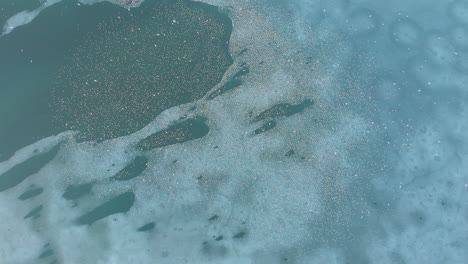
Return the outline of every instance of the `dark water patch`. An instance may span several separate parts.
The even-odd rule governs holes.
[[[204,137],[206,135],[207,135],[210,129],[206,123],[206,119],[202,117],[196,117],[198,118],[188,119],[175,125],[170,126],[166,129],[157,132],[140,141],[138,144],[137,148],[141,150],[149,150],[175,144],[181,143],[192,140]]]
[[[215,245],[208,243],[210,242],[204,241],[206,242],[203,242],[201,250],[202,254],[208,257],[224,257],[228,254],[228,250],[225,246],[221,245]]]
[[[260,121],[272,118],[284,117],[288,117],[301,112],[307,107],[313,105],[313,101],[309,99],[307,99],[302,102],[302,103],[294,105],[293,104],[285,103],[275,105],[268,109],[262,112],[253,118],[253,121],[257,122]]]
[[[243,49],[239,52],[237,56],[241,56],[242,55],[248,51],[248,48],[245,48]]]
[[[217,8],[209,5],[190,1],[147,0],[142,6],[129,11],[114,4],[104,2],[92,5],[76,5],[76,1],[63,1],[47,8],[31,23],[17,28],[10,34],[0,38],[0,84],[0,119],[2,123],[0,130],[0,161],[8,159],[16,150],[40,139],[71,128],[83,131],[81,137],[85,139],[103,139],[120,136],[140,129],[164,109],[200,98],[219,82],[225,71],[232,63],[228,50],[230,36],[232,29],[231,20]],[[2,10],[18,3],[35,1],[35,6],[42,1],[34,0],[4,1],[0,3]],[[87,81],[99,88],[84,86]],[[10,11],[4,13],[0,9],[0,15],[10,16]],[[26,7],[10,9],[15,12]],[[94,78],[100,81],[94,84]]]
[[[220,95],[224,94],[224,93],[242,85],[242,80],[236,79],[232,79],[228,81],[219,88],[212,92],[207,96],[207,100],[211,100]]]
[[[39,195],[43,192],[44,189],[40,187],[33,187],[28,190],[22,193],[18,198],[18,199],[23,201],[26,200],[30,199]]]
[[[277,123],[273,120],[271,120],[264,124],[253,132],[255,133],[253,134],[257,135],[263,133],[276,127]]]
[[[240,239],[245,237],[246,236],[246,232],[244,231],[240,231],[242,232],[237,233],[232,237],[235,239]]]
[[[219,216],[218,215],[214,215],[207,220],[209,221],[214,221],[219,219]]]
[[[410,222],[414,224],[417,228],[421,228],[424,227],[427,221],[427,217],[426,216],[422,211],[418,210],[417,211],[411,212],[410,215]]]
[[[2,123],[0,130],[0,160],[8,159],[17,149],[28,145],[42,138],[61,132],[52,125],[53,113],[49,106],[51,102],[51,91],[60,68],[65,62],[65,58],[76,44],[82,42],[86,32],[96,31],[98,23],[111,17],[127,11],[115,5],[104,3],[91,6],[77,6],[75,1],[63,1],[43,10],[33,22],[17,28],[11,33],[0,38],[0,56],[1,60],[0,67],[0,119]],[[19,1],[0,1],[4,3],[14,3]],[[36,3],[43,2],[35,0]]]
[[[312,57],[306,57],[306,61],[305,64],[307,65],[311,63],[312,63],[314,58]]]
[[[205,4],[182,0],[168,1],[154,1],[150,0],[129,12],[125,12],[117,17],[100,23],[97,30],[88,35],[79,48],[75,49],[59,73],[53,93],[52,111],[55,117],[55,125],[63,130],[73,129],[81,132],[79,138],[83,140],[103,140],[127,135],[139,130],[145,126],[164,110],[174,106],[187,103],[201,98],[220,81],[225,72],[233,62],[228,52],[228,44],[232,28],[231,22],[227,15],[220,13],[216,7]]]
[[[36,173],[56,156],[61,145],[57,145],[47,152],[36,155],[19,164],[16,165],[12,168],[1,175],[0,176],[0,192],[7,190],[14,187],[19,184],[27,178],[33,174]]]
[[[292,150],[287,151],[285,155],[286,157],[290,157],[294,155],[295,153],[295,151],[291,149]]]
[[[92,188],[94,184],[92,183],[84,183],[86,184],[81,184],[71,185],[67,186],[64,193],[62,195],[63,198],[67,200],[76,200],[86,195],[91,193]]]
[[[42,259],[52,256],[54,254],[54,250],[50,249],[48,249],[46,250],[40,254],[38,258],[41,259]]]
[[[133,161],[120,171],[114,176],[113,175],[112,179],[121,181],[125,180],[129,180],[134,178],[138,176],[147,168],[148,158],[143,156],[137,156]]]
[[[223,236],[219,236],[214,239],[217,241],[221,241],[223,238]]]
[[[237,78],[245,75],[249,73],[250,71],[249,67],[244,63],[241,65],[241,69],[235,74],[234,74],[233,78]]]
[[[43,208],[43,207],[44,206],[40,205],[36,207],[31,210],[28,214],[24,216],[24,219],[27,219],[33,217],[31,218],[35,218],[38,217]]]
[[[133,192],[128,192],[121,194],[114,197],[108,201],[100,205],[89,212],[79,217],[74,222],[79,225],[90,225],[97,221],[102,219],[108,216],[119,213],[124,213],[129,211],[133,205],[135,201],[135,196]]]
[[[207,97],[207,100],[211,100],[218,96],[219,96],[241,85],[242,85],[243,81],[242,81],[241,77],[249,73],[249,69],[246,65],[242,65],[241,69],[235,74],[225,83],[220,87],[214,91],[210,93]]]
[[[143,232],[148,231],[154,229],[155,225],[154,221],[149,223],[142,226],[137,229],[138,232]]]

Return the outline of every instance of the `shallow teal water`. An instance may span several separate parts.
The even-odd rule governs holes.
[[[4,25],[0,43],[0,259],[0,263],[253,263],[258,264],[385,263],[467,263],[468,182],[466,163],[468,27],[468,4],[467,0],[443,1],[286,1],[163,0],[129,1],[30,1],[0,2],[0,24]]]

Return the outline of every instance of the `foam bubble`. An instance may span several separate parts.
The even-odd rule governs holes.
[[[377,86],[377,92],[380,97],[384,100],[388,102],[389,101],[395,101],[398,99],[401,92],[401,87],[394,82],[388,81],[384,81]]]
[[[398,18],[391,26],[390,33],[390,37],[393,42],[400,47],[405,48],[414,48],[421,44],[422,36],[422,31],[421,27],[412,20],[407,18]]]
[[[380,26],[379,24],[379,20],[376,13],[366,8],[359,8],[351,13],[347,19],[347,23],[349,28],[348,30],[354,35],[368,35],[377,32]]]
[[[457,54],[456,50],[453,46],[448,40],[448,38],[441,34],[437,32],[431,32],[426,39],[426,43],[429,57],[435,62],[439,64],[448,66],[453,65],[456,60]]]

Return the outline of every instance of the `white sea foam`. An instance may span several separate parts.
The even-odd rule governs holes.
[[[5,259],[13,261],[33,259],[39,252],[39,242],[50,242],[60,260],[65,263],[256,263],[322,263],[461,263],[468,261],[465,236],[468,211],[462,206],[468,199],[468,179],[465,173],[467,114],[465,103],[467,75],[463,70],[466,51],[463,47],[466,24],[462,15],[464,1],[431,5],[397,0],[383,7],[374,1],[289,1],[290,9],[263,2],[206,0],[227,10],[234,23],[230,49],[234,55],[244,48],[249,48],[235,63],[246,62],[250,69],[243,85],[210,101],[203,100],[166,110],[146,127],[132,135],[99,143],[79,143],[69,140],[63,144],[58,157],[37,174],[19,185],[18,191],[0,194],[8,206],[2,207],[1,214],[20,218],[33,206],[41,202],[45,208],[38,224],[42,232],[33,233],[30,223],[20,224],[11,220],[0,229],[1,234],[9,235],[12,228],[18,228],[20,234],[12,245],[20,251]],[[140,176],[128,182],[110,182],[106,181],[139,154],[132,147],[141,139],[165,127],[186,113],[189,117],[202,115],[208,118],[209,134],[200,139],[150,151],[148,169]],[[136,203],[129,212],[109,217],[91,226],[74,226],[71,221],[114,195],[129,190],[136,192]],[[249,113],[256,114],[278,103],[298,103],[309,97],[316,103],[299,115],[277,119],[277,128],[254,137],[252,133],[260,125],[252,122]],[[76,206],[60,197],[68,184],[95,182],[93,194],[81,199]],[[13,209],[14,199],[30,184],[43,185],[48,191],[31,204],[25,202]],[[25,148],[0,166],[3,171],[26,159],[33,148],[56,145],[55,139],[48,139]],[[152,232],[134,232],[137,228],[153,220],[157,225]],[[437,18],[441,10],[446,10],[449,17],[427,20],[428,13]],[[20,243],[28,244],[32,250],[23,255]],[[246,231],[246,238],[236,239],[232,237],[242,231]],[[296,152],[291,158],[284,155],[290,148]],[[455,31],[433,27],[437,25],[448,29],[455,24]],[[216,221],[207,221],[213,215],[220,216]],[[310,6],[322,8],[319,13]],[[223,241],[214,240],[222,234]]]
[[[33,10],[25,10],[18,13],[9,18],[3,26],[3,31],[0,37],[8,34],[12,32],[16,28],[27,24],[32,22],[43,10],[49,7],[62,1],[63,0],[46,0],[41,6]],[[78,4],[92,5],[101,2],[108,1],[126,8],[131,8],[138,7],[144,0],[78,0],[79,2]]]
[[[31,22],[45,9],[57,3],[63,1],[61,0],[46,0],[41,6],[33,10],[29,11],[28,10],[22,11],[14,15],[8,19],[3,27],[3,31],[0,37],[7,34],[11,33],[15,28],[20,26],[25,25]]]

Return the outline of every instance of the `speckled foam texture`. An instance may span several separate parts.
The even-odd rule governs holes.
[[[243,62],[251,67],[241,86],[212,100],[201,100],[166,110],[143,129],[131,135],[98,143],[75,143],[71,131],[44,139],[18,151],[8,160],[0,164],[0,174],[33,156],[45,152],[61,142],[59,154],[36,174],[28,178],[16,188],[0,193],[0,259],[7,263],[49,263],[52,258],[37,259],[48,242],[58,263],[295,263],[300,264],[389,263],[467,263],[468,202],[467,154],[468,0],[434,1],[303,0],[281,1],[206,0],[202,1],[219,7],[232,18],[234,28],[229,47],[236,60],[227,75]],[[143,174],[129,181],[109,182],[105,180],[117,173],[141,153],[134,147],[140,140],[155,132],[166,128],[174,121],[185,115],[206,117],[210,132],[203,138],[148,151],[149,164]],[[107,217],[90,226],[73,225],[74,219],[115,195],[130,190],[136,194],[136,202],[128,212]],[[259,126],[249,118],[278,103],[299,103],[312,98],[314,105],[295,115],[279,118],[274,129],[258,135],[251,134]],[[94,182],[92,194],[82,198],[77,205],[60,197],[67,185]],[[44,187],[45,192],[33,200],[20,203],[16,198],[32,184]],[[44,205],[40,218],[32,222],[22,218],[38,204]],[[137,232],[138,227],[153,221],[156,227],[150,232]],[[34,23],[33,19],[17,18],[7,23],[21,20]],[[237,56],[244,48],[249,48],[244,54]],[[292,149],[295,155],[284,155]]]

